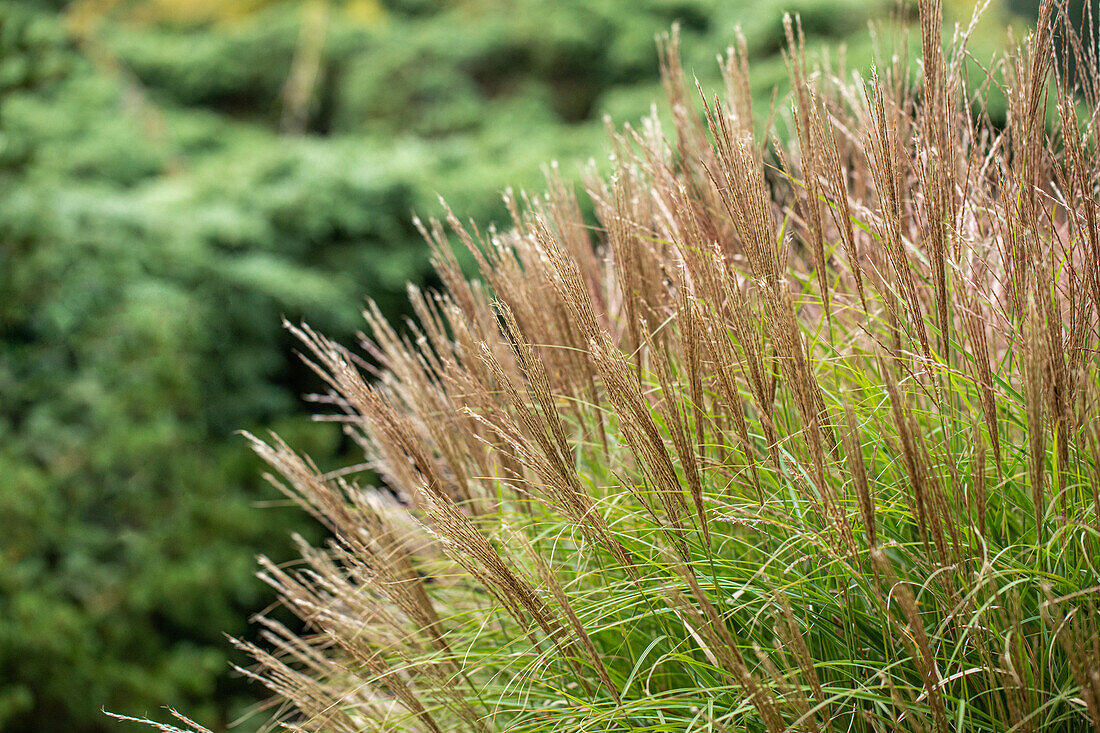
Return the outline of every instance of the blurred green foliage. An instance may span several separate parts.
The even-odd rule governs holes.
[[[714,54],[730,42],[735,23],[745,26],[762,101],[781,78],[782,10],[798,11],[816,39],[850,38],[849,62],[856,66],[869,53],[865,22],[877,5],[853,0],[635,0],[495,0],[331,2],[324,27],[302,135],[282,135],[287,83],[304,48],[303,19],[318,3],[241,1],[248,12],[206,20],[153,13],[139,3],[0,2],[0,730],[100,731],[114,727],[100,709],[156,717],[167,702],[222,728],[261,692],[229,674],[226,634],[245,635],[248,614],[264,605],[264,589],[252,576],[254,554],[289,557],[288,531],[314,532],[293,508],[255,509],[274,498],[234,430],[276,428],[327,466],[354,461],[337,429],[301,431],[297,396],[318,386],[297,359],[279,320],[303,318],[347,343],[353,340],[363,296],[370,294],[391,317],[403,314],[404,283],[428,278],[427,254],[410,222],[413,212],[437,213],[439,193],[460,213],[483,224],[503,216],[498,194],[504,186],[538,187],[540,163],[559,158],[568,175],[602,146],[604,113],[621,122],[645,115],[660,95],[653,36],[679,19],[685,32],[685,66],[709,85],[718,77]]]

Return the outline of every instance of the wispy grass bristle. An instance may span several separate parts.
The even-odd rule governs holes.
[[[940,0],[920,0],[920,72],[896,54],[854,81],[810,62],[798,17],[786,19],[790,101],[766,121],[753,114],[744,39],[721,59],[726,96],[695,91],[683,75],[676,29],[658,41],[674,129],[654,118],[612,134],[611,173],[589,172],[584,185],[598,224],[593,232],[573,186],[551,165],[545,195],[507,194],[511,229],[482,231],[447,211],[444,221],[417,222],[433,250],[440,291],[409,290],[417,321],[399,330],[368,308],[364,359],[304,326],[291,327],[386,491],[325,474],[278,439],[251,441],[285,489],[332,532],[327,546],[303,549],[303,566],[292,571],[265,562],[262,575],[305,626],[301,635],[264,620],[265,647],[243,644],[258,662],[252,673],[285,702],[275,720],[295,730],[524,731],[1100,731],[1100,172],[1096,62],[1051,0],[1043,0],[1038,30],[1005,55],[1002,75],[976,80],[965,49],[973,25],[945,34]],[[996,129],[980,107],[991,86],[1005,91],[1008,122]],[[449,246],[452,237],[471,253],[479,272],[468,279]]]

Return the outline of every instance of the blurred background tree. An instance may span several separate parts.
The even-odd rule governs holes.
[[[742,24],[754,62],[754,84],[763,105],[782,78],[782,12],[798,12],[814,43],[847,44],[847,65],[859,69],[871,55],[866,22],[889,8],[862,0],[305,0],[27,0],[0,3],[0,730],[93,732],[115,728],[100,709],[155,717],[167,700],[219,729],[257,703],[258,690],[230,673],[227,634],[246,635],[248,615],[266,603],[263,587],[253,576],[255,554],[289,558],[289,532],[317,532],[299,513],[278,501],[234,431],[276,428],[327,467],[356,462],[336,427],[302,429],[298,397],[318,386],[296,358],[279,320],[307,318],[326,333],[351,343],[365,294],[391,318],[403,314],[405,281],[429,283],[426,251],[410,221],[413,212],[438,213],[437,194],[482,224],[502,218],[501,189],[539,186],[539,164],[558,158],[570,176],[600,144],[605,114],[620,123],[640,118],[660,96],[653,36],[678,20],[684,28],[685,63],[707,86],[718,78],[714,57]]]

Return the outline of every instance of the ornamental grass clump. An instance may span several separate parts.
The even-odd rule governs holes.
[[[919,67],[901,50],[860,80],[808,65],[798,21],[787,21],[790,100],[773,119],[791,134],[753,117],[744,41],[722,58],[725,94],[695,93],[679,65],[675,32],[660,47],[674,130],[664,131],[656,117],[612,135],[611,174],[591,173],[583,185],[598,226],[586,222],[573,188],[551,167],[544,196],[507,196],[513,228],[483,231],[452,216],[422,224],[443,287],[409,290],[417,320],[397,329],[370,308],[362,358],[304,325],[292,327],[332,406],[385,485],[382,491],[324,473],[278,438],[249,440],[280,477],[272,479],[332,532],[325,547],[302,546],[302,564],[284,569],[264,560],[262,576],[303,623],[304,634],[262,617],[264,645],[241,644],[257,662],[248,672],[283,700],[275,720],[301,731],[1074,731],[1100,728],[1100,172],[1096,136],[1100,81],[1095,57],[1047,0],[1036,31],[975,82],[963,27],[944,45],[939,1],[921,0]],[[1004,95],[1008,117],[995,127],[982,110],[989,94]],[[473,255],[479,273],[468,279],[451,248],[452,236]]]

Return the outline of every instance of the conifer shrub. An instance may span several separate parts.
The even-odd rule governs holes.
[[[611,136],[611,175],[590,174],[583,185],[598,223],[585,222],[575,191],[551,167],[544,196],[507,196],[513,228],[483,230],[452,215],[422,224],[442,286],[437,292],[409,288],[417,320],[400,330],[368,308],[362,356],[304,325],[290,327],[331,392],[322,396],[384,480],[379,489],[358,485],[341,472],[325,474],[278,437],[249,439],[279,477],[271,479],[332,532],[326,546],[301,545],[302,562],[289,568],[262,561],[262,576],[305,625],[302,634],[261,616],[265,645],[242,644],[257,662],[248,672],[282,700],[275,720],[303,731],[1003,731],[1100,730],[1100,382],[1100,216],[1095,129],[1100,76],[1085,43],[1061,27],[1079,59],[1072,78],[1056,59],[1052,29],[1064,20],[1046,0],[1036,32],[1005,55],[988,79],[967,73],[967,26],[945,36],[938,0],[921,0],[919,67],[887,48],[865,79],[808,64],[797,19],[786,24],[791,96],[775,119],[792,133],[778,136],[752,112],[744,41],[724,57],[725,94],[695,94],[679,65],[675,32],[660,45],[674,129],[666,134],[656,117]],[[1007,123],[997,129],[975,110],[994,87],[1007,98]],[[479,272],[467,279],[449,246],[449,231],[474,255]]]

